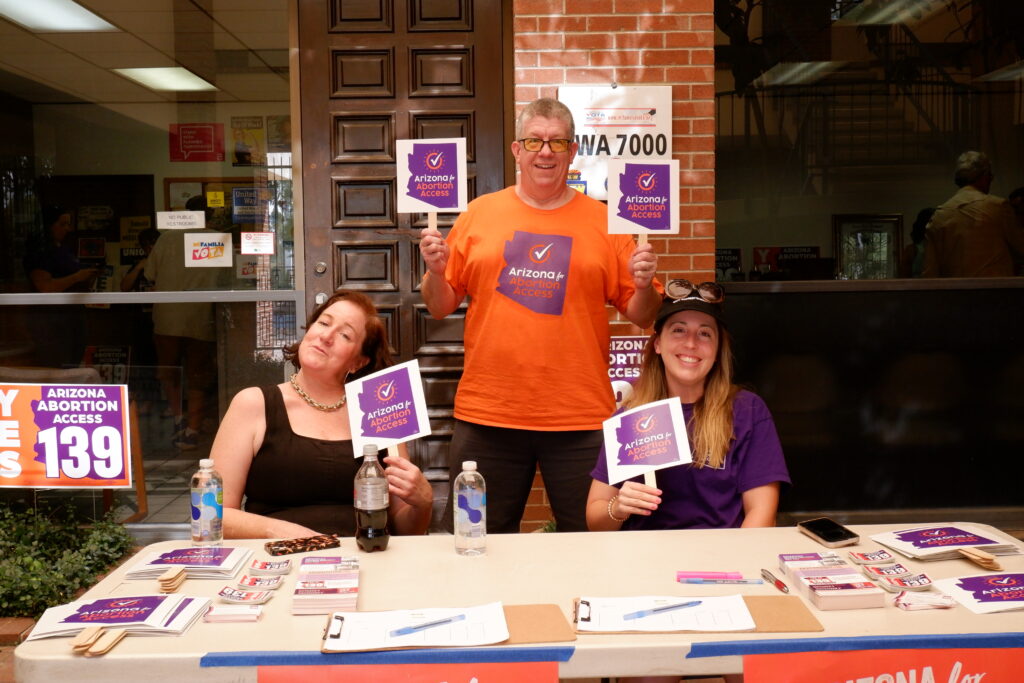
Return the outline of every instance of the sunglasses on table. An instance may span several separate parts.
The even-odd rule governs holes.
[[[552,153],[563,153],[569,150],[572,140],[566,139],[556,139],[544,140],[537,138],[524,138],[517,141],[523,146],[526,151],[533,152],[538,152],[542,150],[546,143]]]
[[[696,285],[685,279],[676,279],[668,282],[665,287],[665,291],[668,296],[677,301],[689,298],[697,297],[708,303],[716,304],[722,302],[724,298],[724,291],[721,286],[713,282],[704,282]]]

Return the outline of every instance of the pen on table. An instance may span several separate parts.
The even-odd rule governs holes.
[[[696,600],[687,602],[659,607],[647,609],[625,614],[623,617],[624,620],[630,620],[637,619],[652,615],[679,609],[692,607],[700,605],[702,601]]]
[[[680,578],[676,580],[681,583],[692,584],[761,584],[765,581],[761,579],[749,578],[708,578],[691,577],[687,578]]]
[[[762,569],[761,572],[763,578],[774,585],[779,590],[784,593],[789,593],[789,590],[785,583],[777,578],[767,569]]]
[[[389,636],[394,637],[407,635],[431,628],[460,621],[466,618],[466,614],[460,614],[451,617],[415,625],[411,625],[390,631]]]

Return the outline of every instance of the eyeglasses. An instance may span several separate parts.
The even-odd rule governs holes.
[[[667,295],[677,301],[689,298],[697,297],[708,303],[716,304],[722,302],[724,298],[724,290],[715,282],[705,282],[695,285],[685,279],[676,279],[668,282],[665,289]]]
[[[524,138],[517,141],[528,151],[531,152],[540,152],[546,143],[552,153],[562,153],[567,152],[573,140],[566,139],[556,139],[544,140],[537,138]]]

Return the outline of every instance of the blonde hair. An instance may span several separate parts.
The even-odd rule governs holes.
[[[693,467],[722,467],[733,438],[733,400],[740,387],[732,383],[733,361],[730,336],[725,328],[718,324],[719,346],[716,360],[705,380],[704,393],[694,406],[693,416],[688,426],[691,437],[691,449],[694,455]],[[665,368],[661,357],[654,349],[654,341],[661,332],[657,330],[649,339],[645,348],[639,376],[633,386],[633,394],[623,402],[623,408],[628,409],[670,397],[665,379]]]

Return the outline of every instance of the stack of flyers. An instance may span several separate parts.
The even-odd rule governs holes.
[[[236,581],[239,588],[250,590],[275,590],[281,585],[283,578],[281,575],[255,576],[244,575]]]
[[[934,583],[936,587],[975,613],[981,614],[1024,609],[1024,573],[991,573],[939,580]]]
[[[126,597],[110,597],[97,600],[77,601],[47,609],[36,624],[28,640],[52,637],[72,636],[89,626],[116,627],[136,635],[181,635],[202,616],[210,602],[209,598],[190,597],[172,594]]]
[[[346,558],[338,556],[303,557],[293,594],[292,614],[325,614],[337,611],[351,611],[357,608],[359,580],[359,566],[357,558]]]
[[[163,553],[152,553],[144,557],[138,565],[128,570],[125,576],[128,580],[157,578],[170,567],[184,567],[189,579],[224,579],[234,577],[253,551],[246,548],[234,547],[209,546],[178,549]]]
[[[259,605],[268,601],[273,595],[273,591],[250,591],[238,589],[229,586],[225,586],[219,591],[218,596],[221,600],[228,603],[246,605]]]
[[[896,593],[904,591],[926,591],[930,589],[933,584],[932,579],[923,573],[898,576],[888,576],[877,579],[880,586],[890,592]]]
[[[247,568],[247,573],[251,575],[285,575],[289,573],[291,569],[291,559],[285,559],[263,560],[254,558]]]
[[[822,610],[871,608],[884,606],[885,593],[873,583],[865,580],[855,567],[847,563],[834,552],[827,551],[818,553],[779,554],[779,566],[783,573],[792,579],[791,585],[799,592],[805,595],[814,606]]]
[[[978,527],[965,523],[925,526],[878,534],[871,537],[875,541],[903,555],[913,559],[930,560],[956,559],[962,557],[957,548],[968,547],[978,548],[993,554],[1000,555],[1021,554],[1020,548],[1012,543],[1007,543],[991,538],[989,533]]]
[[[903,576],[911,574],[911,570],[899,563],[895,563],[888,565],[868,565],[862,566],[863,573],[870,579],[875,580],[886,577]]]
[[[214,623],[239,622],[251,622],[258,621],[261,615],[263,609],[261,605],[244,605],[230,604],[228,605],[217,605],[211,606],[203,617],[203,621]]]
[[[882,564],[894,562],[895,558],[893,555],[884,549],[880,549],[872,552],[857,552],[851,551],[847,554],[854,563],[862,565]]]

